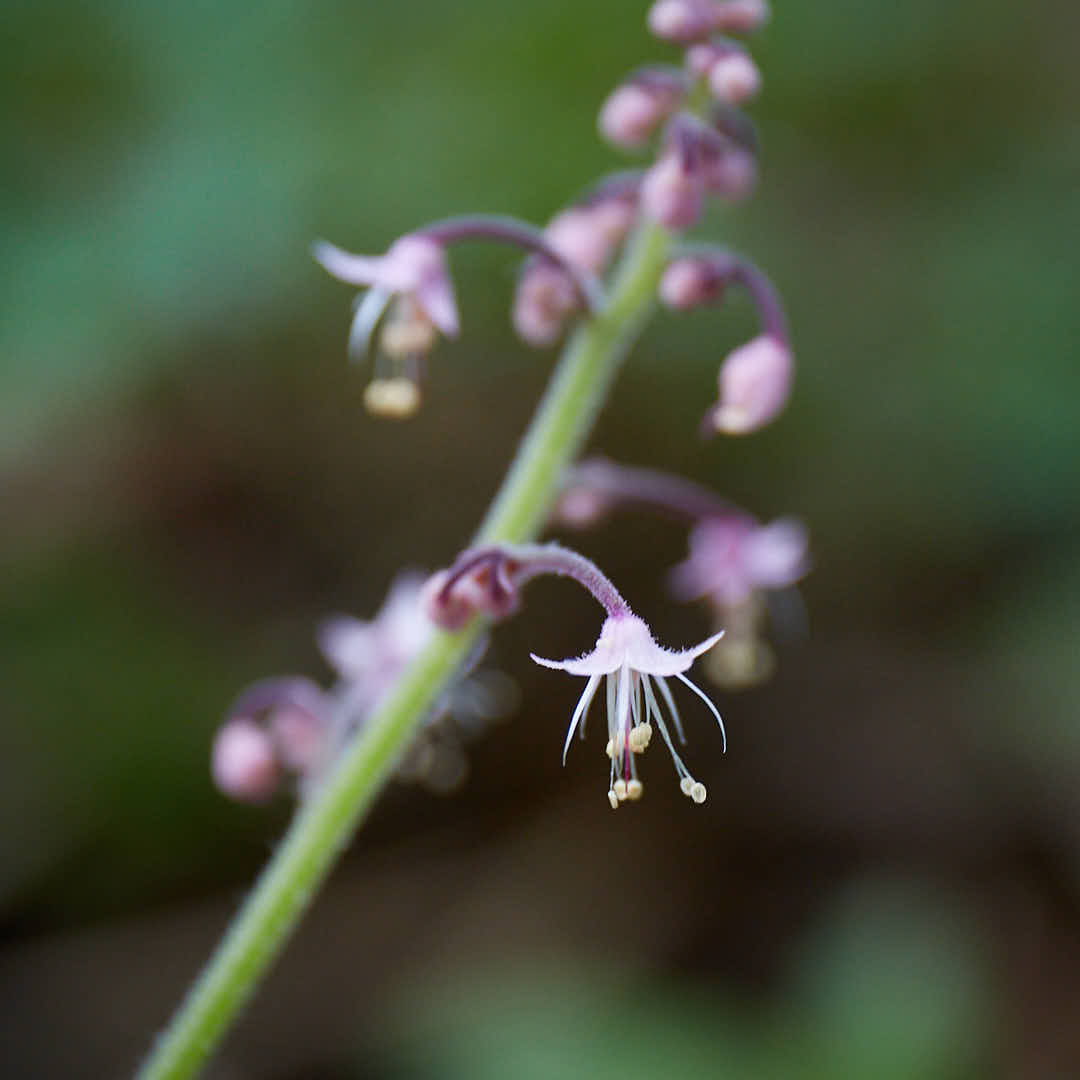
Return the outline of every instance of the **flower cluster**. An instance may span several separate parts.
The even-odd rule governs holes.
[[[709,655],[708,670],[714,682],[731,689],[760,683],[773,669],[773,654],[763,635],[770,595],[788,592],[809,570],[808,539],[804,526],[793,518],[783,518],[767,524],[697,484],[653,469],[627,467],[599,458],[582,463],[568,472],[554,514],[554,523],[577,529],[589,527],[621,507],[637,507],[655,511],[690,525],[688,558],[670,572],[669,581],[673,596],[682,601],[703,600],[708,604],[715,625],[726,630],[724,638]]]
[[[315,245],[314,256],[333,276],[368,289],[357,304],[349,339],[350,354],[361,359],[377,343],[375,375],[365,390],[365,403],[372,413],[400,418],[412,415],[420,404],[423,361],[441,336],[456,337],[461,322],[446,256],[447,246],[464,240],[487,239],[516,246],[532,253],[521,269],[512,308],[512,322],[521,339],[538,348],[555,344],[573,317],[605,306],[601,277],[637,221],[651,221],[680,232],[699,222],[709,196],[735,202],[751,193],[757,174],[755,131],[740,109],[761,90],[761,75],[743,44],[717,34],[745,34],[759,29],[769,16],[762,0],[659,0],[649,12],[649,26],[658,37],[686,46],[683,66],[649,65],[633,71],[612,92],[598,114],[600,132],[617,147],[637,151],[656,140],[657,158],[647,169],[612,175],[554,216],[542,231],[504,217],[461,217],[429,225],[401,237],[381,256],[352,255],[324,242]],[[751,263],[721,250],[701,249],[676,255],[659,285],[661,300],[678,310],[720,300],[727,284],[738,283],[747,290],[762,319],[762,335],[731,353],[720,368],[718,402],[706,415],[705,430],[742,435],[769,423],[786,404],[794,365],[782,309],[773,286]]]
[[[422,575],[403,574],[394,582],[384,606],[371,622],[346,615],[324,621],[317,636],[320,649],[337,676],[337,682],[327,691],[305,677],[270,678],[253,684],[235,700],[215,738],[211,766],[215,783],[224,794],[241,801],[262,802],[275,795],[290,778],[302,794],[314,786],[387,695],[407,666],[431,640],[437,629],[425,612]],[[464,778],[465,764],[461,743],[511,708],[516,693],[510,680],[494,671],[468,671],[464,673],[428,714],[420,734],[398,766],[399,778],[421,781],[434,790],[450,790]]]
[[[703,419],[705,433],[753,433],[777,417],[789,399],[794,359],[780,296],[764,273],[743,256],[717,247],[681,245],[673,235],[698,224],[710,198],[734,202],[749,195],[757,179],[757,138],[742,108],[761,91],[762,77],[744,44],[727,36],[756,32],[769,16],[764,0],[657,0],[647,21],[654,35],[683,49],[682,64],[640,66],[619,83],[599,110],[599,132],[620,149],[654,154],[647,167],[611,174],[554,214],[543,229],[497,215],[454,217],[421,227],[395,240],[382,256],[353,255],[325,242],[315,245],[314,256],[333,276],[366,290],[357,300],[348,349],[359,360],[375,350],[375,372],[364,393],[370,412],[404,418],[419,408],[424,360],[442,337],[457,337],[461,322],[447,251],[461,241],[487,240],[525,250],[510,316],[519,338],[538,348],[553,345],[577,318],[608,314],[605,275],[630,234],[639,230],[663,237],[668,257],[653,278],[660,302],[675,312],[721,302],[732,285],[744,291],[757,311],[761,333],[729,353],[718,370],[718,397]],[[400,581],[376,620],[337,619],[323,626],[319,644],[340,678],[329,691],[296,677],[259,683],[238,699],[214,749],[214,774],[221,789],[241,798],[264,799],[292,775],[302,790],[313,785],[384,699],[403,670],[431,640],[435,625],[455,632],[477,617],[500,620],[520,610],[522,585],[540,574],[568,575],[588,589],[607,611],[595,648],[580,658],[556,662],[533,656],[537,663],[587,678],[565,738],[564,757],[576,730],[583,734],[590,705],[605,683],[612,806],[642,795],[636,762],[656,729],[671,752],[683,792],[700,804],[706,788],[691,776],[674,746],[684,736],[669,679],[680,681],[702,698],[724,730],[714,704],[684,674],[705,653],[712,678],[725,686],[748,685],[768,673],[772,654],[762,635],[769,596],[788,591],[808,570],[806,531],[792,519],[765,524],[701,487],[649,469],[633,469],[594,459],[567,474],[553,522],[584,526],[624,504],[648,505],[690,525],[689,558],[670,573],[671,590],[680,600],[705,600],[717,631],[697,646],[677,653],[661,647],[607,578],[588,559],[557,545],[484,545],[465,551],[452,566],[424,582]],[[423,727],[422,749],[445,736],[447,713],[489,716],[499,705],[473,674],[460,678]],[[433,755],[413,752],[406,767]]]

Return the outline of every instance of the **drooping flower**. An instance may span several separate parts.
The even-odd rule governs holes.
[[[314,257],[331,275],[351,284],[369,287],[387,296],[397,295],[410,297],[433,326],[450,338],[459,333],[459,318],[452,283],[447,270],[444,250],[440,244],[426,236],[408,234],[395,241],[383,256],[367,256],[351,254],[325,242],[317,243],[313,250]]]
[[[724,636],[722,631],[691,648],[676,652],[663,648],[654,639],[646,623],[628,610],[607,616],[594,650],[579,658],[555,662],[532,654],[533,661],[544,666],[588,678],[571,719],[563,749],[563,761],[578,727],[584,737],[586,713],[606,676],[608,738],[607,753],[611,760],[608,797],[613,809],[626,799],[639,799],[644,789],[637,775],[635,756],[643,752],[651,740],[653,720],[671,754],[680,780],[681,790],[697,804],[706,801],[706,787],[693,778],[675,748],[659,699],[667,708],[680,741],[685,741],[680,719],[668,681],[672,676],[685,684],[704,701],[725,733],[721,716],[707,696],[684,674],[698,657],[713,647]]]
[[[776,335],[764,333],[733,350],[725,359],[718,374],[719,401],[707,416],[706,421],[716,431],[736,435],[752,433],[771,422],[783,409],[789,399],[794,370],[794,362],[790,347]]]
[[[681,600],[692,600],[707,597],[718,606],[724,607],[742,603],[755,591],[786,588],[801,579],[808,570],[808,541],[805,527],[795,519],[783,518],[764,526],[748,515],[731,515],[706,518],[689,532],[689,557],[673,570],[671,576],[672,589]]]

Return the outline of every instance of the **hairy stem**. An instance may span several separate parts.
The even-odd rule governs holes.
[[[357,740],[345,750],[337,765],[299,810],[278,849],[218,947],[139,1073],[140,1080],[176,1080],[194,1075],[213,1052],[277,955],[409,744],[419,722],[465,660],[483,627],[478,619],[457,634],[439,634],[409,668]],[[657,284],[672,243],[668,234],[657,226],[643,225],[636,233],[619,268],[607,306],[583,322],[570,341],[507,476],[474,542],[483,544],[526,542],[538,534],[557,494],[562,471],[579,452],[621,362],[653,308]]]

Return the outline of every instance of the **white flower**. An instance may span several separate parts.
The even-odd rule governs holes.
[[[593,651],[576,659],[554,661],[531,655],[534,661],[544,666],[589,678],[574,711],[564,745],[563,761],[579,722],[584,737],[585,716],[603,677],[607,675],[608,753],[611,763],[608,797],[613,809],[623,800],[640,798],[643,788],[636,771],[635,755],[645,750],[651,738],[653,718],[673,758],[680,780],[681,790],[697,804],[706,799],[706,788],[692,777],[676,751],[657,697],[656,689],[669,711],[681,742],[685,742],[678,712],[666,678],[674,676],[695,692],[708,706],[725,734],[722,720],[714,705],[700,689],[684,675],[697,657],[711,648],[722,637],[722,632],[687,650],[675,652],[658,645],[644,621],[628,611],[608,616]]]

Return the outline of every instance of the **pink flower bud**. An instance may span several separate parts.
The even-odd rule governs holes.
[[[705,36],[714,29],[714,18],[713,5],[703,0],[657,0],[648,13],[647,22],[650,31],[659,38],[685,45]]]
[[[761,74],[753,60],[746,53],[735,51],[719,58],[708,69],[708,80],[711,91],[717,100],[727,104],[738,105],[748,101],[759,93],[761,86]]]
[[[554,217],[545,229],[545,236],[552,248],[569,262],[582,269],[597,273],[604,269],[614,250],[623,239],[633,220],[634,208],[628,200],[605,200],[594,204],[575,206],[562,211]]]
[[[281,780],[280,765],[271,736],[257,723],[248,717],[234,717],[226,722],[218,731],[214,741],[212,753],[212,773],[215,784],[224,794],[239,801],[262,802],[274,794]]]
[[[702,212],[704,197],[704,176],[700,169],[687,169],[680,154],[676,152],[668,152],[646,172],[641,189],[641,207],[644,214],[660,224],[677,229],[687,228],[697,222]]]
[[[685,310],[718,298],[723,290],[723,284],[707,260],[688,257],[674,260],[665,270],[659,285],[660,300],[667,306],[677,310]]]
[[[719,401],[708,417],[716,431],[732,434],[744,434],[755,431],[770,422],[783,409],[789,395],[793,374],[793,357],[787,345],[771,334],[763,334],[731,352],[722,365],[718,376]]]
[[[604,517],[611,508],[612,502],[610,498],[584,485],[567,488],[558,499],[552,515],[554,521],[572,528],[585,528],[594,525]]]
[[[598,125],[602,134],[615,145],[634,149],[646,142],[664,118],[671,106],[670,96],[656,92],[654,88],[630,82],[617,87],[606,100],[599,115]]]
[[[529,344],[539,347],[553,344],[561,334],[566,317],[578,307],[580,303],[576,286],[564,271],[545,261],[529,261],[523,270],[518,282],[512,313],[513,323],[518,334]]]
[[[760,29],[769,18],[770,12],[768,4],[763,0],[724,0],[724,2],[713,4],[713,29],[722,33],[749,33]]]
[[[711,193],[730,201],[740,200],[748,196],[754,188],[757,177],[757,164],[755,156],[751,151],[740,147],[730,147],[721,153],[708,157],[704,167],[704,177],[706,189]]]

